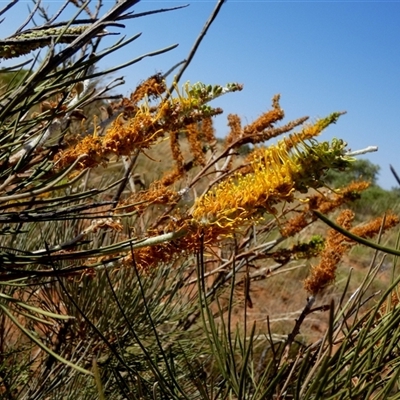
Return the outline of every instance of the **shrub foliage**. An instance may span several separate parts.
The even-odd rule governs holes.
[[[98,62],[139,37],[125,38],[104,49],[101,38],[123,28],[123,21],[167,9],[138,13],[129,10],[139,1],[122,0],[103,12],[102,3],[71,1],[64,5],[75,9],[75,18],[60,22],[61,9],[52,16],[36,1],[27,22],[1,43],[0,56],[12,65],[1,71],[0,110],[0,260],[0,397],[7,399],[374,399],[398,398],[399,371],[397,278],[393,272],[385,290],[379,294],[372,291],[382,264],[375,257],[354,288],[350,272],[332,297],[326,296],[335,281],[339,264],[359,242],[397,257],[397,250],[376,244],[370,240],[398,224],[398,218],[392,211],[357,225],[347,204],[357,200],[370,183],[362,180],[344,181],[346,186],[331,188],[332,179],[349,169],[355,161],[343,140],[317,141],[317,137],[344,113],[338,112],[310,122],[307,116],[286,123],[278,94],[273,97],[271,108],[245,127],[237,115],[228,115],[229,134],[223,141],[216,138],[211,118],[223,111],[208,104],[214,98],[244,89],[241,84],[179,83],[180,72],[168,88],[168,75],[156,74],[144,80],[127,99],[114,93],[122,78],[105,83],[108,74],[147,57],[171,50],[174,46],[151,52],[104,72],[95,68]],[[251,317],[256,286],[261,287],[279,274],[285,274],[285,284],[304,294],[302,309],[290,321],[284,335],[274,330],[272,309],[261,319]],[[319,313],[329,316],[318,338],[299,334],[307,321]],[[29,21],[40,17],[43,24],[30,27]],[[15,0],[3,9],[2,14],[16,4]],[[263,295],[280,297],[278,290]],[[273,145],[266,142],[285,134]]]

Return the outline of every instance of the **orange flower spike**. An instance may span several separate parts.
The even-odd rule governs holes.
[[[136,88],[135,92],[131,94],[130,98],[131,102],[135,105],[140,101],[146,97],[155,98],[159,96],[166,91],[165,82],[161,74],[157,74],[152,76],[142,83]]]
[[[121,115],[116,119],[106,133],[103,141],[103,145],[106,150],[119,155],[130,155],[135,148],[147,148],[161,136],[163,135],[163,131],[157,123],[158,115],[154,116],[151,113],[148,105],[144,102],[140,107],[134,117],[130,118],[126,122]]]
[[[206,142],[212,145],[216,142],[215,131],[214,127],[213,126],[213,122],[211,117],[208,117],[202,120],[202,133]]]
[[[280,95],[275,95],[272,101],[273,109],[264,113],[252,123],[243,128],[243,132],[245,136],[253,135],[261,132],[267,129],[272,127],[274,123],[283,119],[284,117],[284,112],[281,108],[279,103]]]
[[[193,156],[196,165],[200,165],[204,166],[206,164],[206,160],[204,154],[202,150],[202,144],[200,140],[201,132],[199,129],[198,124],[194,123],[187,126],[185,131],[188,142],[190,147],[190,151]]]
[[[358,194],[367,189],[371,185],[369,182],[363,181],[354,181],[342,189],[340,191],[340,195],[346,198],[350,198],[356,194]]]
[[[227,118],[228,120],[228,125],[230,129],[230,133],[228,135],[225,140],[225,147],[229,147],[232,143],[239,139],[242,134],[241,120],[239,116],[236,114],[229,114]]]
[[[300,232],[306,227],[310,224],[310,219],[306,211],[303,211],[301,214],[297,215],[286,222],[282,229],[281,228],[281,233],[283,237],[290,237]]]
[[[335,280],[336,274],[337,266],[345,252],[350,248],[349,244],[345,242],[346,237],[331,228],[329,231],[324,250],[322,251],[319,264],[312,268],[310,275],[304,282],[304,286],[307,291],[312,294],[315,295],[322,291],[327,286]],[[349,210],[343,210],[337,219],[337,223],[346,229],[350,229],[355,214]]]
[[[385,216],[385,218],[381,217],[375,219],[365,224],[355,227],[351,229],[351,233],[364,238],[372,238],[379,233],[379,232],[383,224],[383,229],[386,230],[390,229],[395,226],[399,223],[399,216],[390,213]]]
[[[87,136],[75,145],[75,147],[66,150],[56,156],[56,160],[58,161],[57,166],[58,168],[62,168],[66,167],[70,165],[80,156],[84,154],[88,155],[79,163],[79,168],[92,168],[97,166],[105,161],[105,155],[104,150],[102,147],[100,138],[96,137],[92,135],[93,136]]]

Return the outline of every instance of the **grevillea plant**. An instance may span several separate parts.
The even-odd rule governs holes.
[[[398,349],[393,341],[386,354],[383,345],[396,330],[397,310],[392,305],[395,280],[376,306],[367,311],[362,307],[378,268],[371,268],[358,290],[349,298],[346,285],[338,303],[312,307],[335,280],[339,263],[358,242],[397,255],[396,249],[386,249],[368,240],[399,224],[394,212],[362,224],[354,224],[354,214],[344,207],[367,189],[370,183],[358,180],[340,188],[327,187],[324,178],[329,170],[346,172],[355,160],[343,140],[322,141],[319,136],[345,113],[337,112],[311,122],[307,116],[285,123],[279,95],[273,96],[271,109],[244,127],[238,115],[228,115],[229,134],[223,139],[216,137],[212,118],[224,111],[209,104],[214,99],[243,89],[242,84],[180,83],[180,78],[191,59],[193,51],[175,78],[160,73],[143,80],[127,99],[109,92],[122,82],[121,78],[104,85],[106,74],[141,60],[144,55],[108,71],[96,72],[96,62],[138,38],[139,34],[102,50],[101,39],[126,20],[167,9],[137,14],[128,10],[139,1],[119,1],[101,17],[102,1],[91,10],[88,2],[71,1],[64,4],[76,8],[77,16],[66,22],[56,22],[64,8],[51,17],[38,1],[25,24],[0,44],[0,57],[12,60],[27,53],[32,59],[0,71],[4,81],[0,93],[0,259],[0,327],[0,393],[10,399],[114,399],[133,398],[164,399],[369,398],[387,398],[398,385]],[[280,273],[291,274],[290,263],[309,265],[307,274],[295,283],[310,295],[290,333],[278,341],[269,326],[257,330],[254,324],[249,331],[246,312],[252,307],[252,285]],[[303,322],[313,312],[331,311],[327,329],[316,342],[295,346]],[[370,350],[368,374],[354,354],[362,354],[363,345]],[[233,329],[233,309],[244,311],[244,320]],[[331,226],[331,230],[309,231],[320,219]],[[35,15],[44,18],[44,25],[26,28]],[[203,36],[224,2],[220,0],[203,32]],[[175,48],[171,46],[145,55],[152,56]],[[335,224],[326,216],[336,212]],[[14,1],[3,9],[2,14],[18,2]]]

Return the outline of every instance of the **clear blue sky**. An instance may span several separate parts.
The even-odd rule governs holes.
[[[213,105],[223,107],[224,114],[214,120],[219,137],[227,135],[226,116],[230,113],[239,113],[244,123],[252,121],[269,108],[272,96],[281,93],[281,105],[286,112],[286,121],[306,115],[313,119],[325,116],[334,111],[348,111],[337,124],[324,132],[319,140],[326,140],[336,137],[343,138],[353,151],[375,144],[380,150],[367,156],[372,162],[381,166],[379,184],[387,189],[397,185],[389,170],[390,163],[400,172],[400,59],[400,2],[333,1],[239,1],[227,0],[203,41],[192,63],[183,76],[182,81],[222,84],[236,82],[245,84],[242,92],[229,94],[215,101]],[[177,62],[185,58],[215,6],[217,1],[190,1],[190,6],[184,9],[127,21],[125,34],[129,36],[142,31],[142,36],[127,47],[104,62],[100,67],[110,67],[145,53],[176,43],[180,46],[166,54],[146,59],[129,67],[116,76],[125,75],[126,84],[120,91],[126,95],[142,80],[156,72],[164,72]],[[9,33],[23,21],[28,1],[21,1],[0,26],[1,37]],[[135,12],[187,4],[182,1],[144,1],[134,7]],[[43,1],[54,8],[63,1]],[[106,9],[116,1],[104,1]]]

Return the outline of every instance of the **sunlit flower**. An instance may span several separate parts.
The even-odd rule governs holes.
[[[201,224],[217,224],[221,226],[234,227],[249,220],[258,219],[257,214],[259,210],[272,210],[273,205],[282,200],[291,201],[294,189],[293,174],[297,169],[297,165],[289,155],[278,145],[264,149],[260,158],[253,160],[252,166],[253,172],[244,175],[239,173],[220,184],[196,201],[192,217]]]
[[[250,168],[244,173],[243,171],[220,183],[214,188],[196,201],[192,214],[194,220],[203,225],[212,224],[233,228],[249,221],[259,220],[260,216],[259,211],[265,211],[274,214],[274,205],[281,201],[289,202],[293,200],[295,191],[305,192],[310,187],[320,187],[323,183],[321,179],[326,169],[333,167],[343,167],[348,165],[351,159],[345,156],[343,151],[345,146],[344,142],[333,140],[332,144],[312,142],[308,145],[300,138],[293,134],[293,142],[297,142],[295,147],[288,146],[286,140],[281,140],[275,145],[265,148],[260,148],[254,151],[249,158]]]
[[[173,139],[181,131],[192,124],[204,121],[203,127],[204,138],[209,139],[213,137],[213,129],[210,121],[211,117],[222,113],[222,109],[209,106],[207,102],[221,94],[230,91],[242,90],[239,84],[229,84],[225,87],[218,86],[207,86],[203,84],[197,84],[192,87],[187,82],[181,92],[176,88],[174,97],[169,93],[162,96],[167,89],[161,75],[155,75],[139,85],[129,100],[124,98],[120,104],[114,107],[119,114],[111,123],[103,137],[98,137],[97,134],[88,135],[69,148],[59,153],[56,157],[58,167],[63,168],[71,164],[82,154],[87,155],[80,163],[81,168],[91,168],[108,162],[110,155],[123,156],[129,156],[135,151],[149,148],[160,139],[168,135]],[[179,143],[175,143],[173,148],[178,160],[179,150]],[[158,100],[154,106],[149,103],[153,100]],[[204,163],[200,156],[199,163]],[[178,169],[182,167],[178,165]]]

